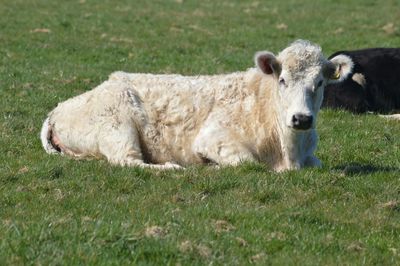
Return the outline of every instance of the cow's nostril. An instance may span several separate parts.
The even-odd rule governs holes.
[[[311,115],[307,115],[299,113],[298,113],[292,116],[292,124],[293,128],[301,130],[306,130],[311,128],[313,121],[313,116]]]

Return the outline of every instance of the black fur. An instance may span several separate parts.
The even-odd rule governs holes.
[[[329,85],[325,88],[323,104],[322,107],[341,108],[357,113],[369,112],[385,113],[389,113],[400,110],[400,48],[373,48],[353,51],[340,51],[333,54],[328,58],[332,58],[337,55],[342,54],[350,56],[354,63],[354,67],[352,72],[344,81],[337,84]],[[352,79],[354,73],[360,73],[365,77],[366,83],[364,88]]]

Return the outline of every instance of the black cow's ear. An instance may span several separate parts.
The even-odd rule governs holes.
[[[258,69],[265,74],[269,75],[274,74],[278,76],[280,75],[281,69],[281,65],[273,53],[266,51],[260,51],[262,52],[257,52],[255,55],[255,63]]]
[[[328,79],[328,83],[330,84],[340,82],[347,78],[347,77],[353,70],[354,64],[352,60],[349,56],[341,54],[339,54],[331,59],[325,64],[323,72],[325,77]]]

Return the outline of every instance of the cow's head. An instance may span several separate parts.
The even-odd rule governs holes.
[[[322,105],[324,107],[336,108],[345,109],[357,113],[361,113],[365,112],[370,109],[370,107],[367,98],[367,85],[369,88],[370,85],[363,73],[363,66],[354,63],[353,71],[342,81],[334,84],[330,84],[325,88],[324,93],[324,97]],[[345,54],[347,52],[337,52],[330,56],[330,60],[337,60],[346,56],[349,60],[353,60],[350,56]]]
[[[264,51],[256,53],[255,57],[255,61],[258,68],[263,74],[271,76],[275,81],[275,87],[278,97],[278,112],[284,125],[293,130],[308,130],[315,127],[316,118],[322,102],[324,87],[328,84],[338,82],[342,80],[351,72],[353,65],[352,61],[347,57],[337,57],[327,60],[323,55],[320,47],[307,41],[298,40],[285,49],[276,56],[270,52]]]

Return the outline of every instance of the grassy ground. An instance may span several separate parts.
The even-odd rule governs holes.
[[[265,49],[277,52],[297,38],[309,39],[320,44],[327,55],[337,50],[382,46],[400,46],[399,1],[346,0],[234,1],[139,0],[111,1],[78,0],[68,1],[32,0],[0,1],[0,260],[0,264],[182,264],[226,264],[230,265],[259,264],[336,265],[373,264],[400,265],[400,123],[381,119],[373,115],[355,116],[349,113],[323,110],[318,125],[320,142],[317,153],[324,163],[324,168],[278,174],[267,171],[262,165],[252,164],[218,170],[199,167],[181,171],[161,172],[113,167],[102,161],[76,161],[58,156],[49,156],[42,150],[38,135],[44,117],[58,102],[90,89],[104,80],[113,71],[197,74],[220,73],[241,70],[251,66],[254,52]]]

